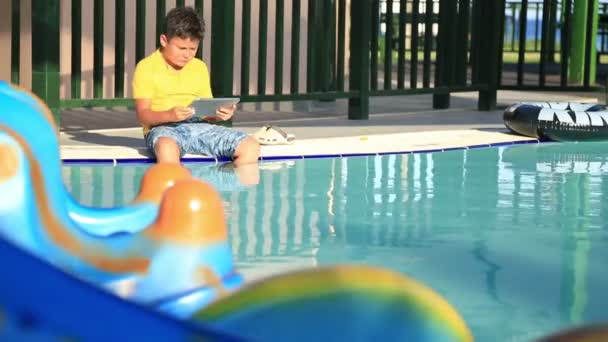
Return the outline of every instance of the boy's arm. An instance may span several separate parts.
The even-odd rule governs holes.
[[[153,126],[165,123],[174,122],[178,122],[189,118],[193,116],[193,110],[188,107],[175,107],[166,111],[151,111],[151,99],[135,99],[135,109],[138,121],[142,124]]]

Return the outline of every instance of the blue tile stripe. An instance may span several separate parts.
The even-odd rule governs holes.
[[[527,144],[535,144],[549,142],[544,140],[530,139],[531,140],[514,141],[456,147],[443,148],[439,149],[431,149],[408,151],[386,152],[360,153],[330,154],[306,155],[284,156],[268,156],[260,157],[260,161],[283,160],[306,159],[335,158],[346,157],[371,156],[409,154],[413,154],[432,153],[482,148],[505,146]],[[118,164],[143,163],[153,163],[156,159],[145,157],[139,158],[127,158],[105,159],[80,159],[70,158],[61,160],[65,164]],[[216,163],[230,161],[229,158],[193,157],[182,158],[182,162],[212,162]]]

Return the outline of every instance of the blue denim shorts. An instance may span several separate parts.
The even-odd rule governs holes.
[[[182,122],[178,123],[166,124],[153,127],[145,136],[145,143],[152,153],[155,145],[159,138],[164,137],[172,138],[177,142],[180,152],[180,156],[187,154],[200,154],[215,157],[225,157],[232,158],[238,145],[247,137],[246,133],[222,126],[199,122]]]

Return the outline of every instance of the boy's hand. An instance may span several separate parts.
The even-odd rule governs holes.
[[[171,113],[173,114],[173,118],[175,122],[177,122],[185,120],[193,116],[194,114],[194,110],[190,107],[180,107],[178,106],[171,109]]]
[[[217,120],[222,121],[230,120],[233,116],[236,108],[236,105],[228,105],[230,106],[219,107],[217,111],[216,112],[216,116]]]

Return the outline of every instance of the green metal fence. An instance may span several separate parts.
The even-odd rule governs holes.
[[[605,39],[603,35],[598,37],[598,33],[605,32],[601,23],[598,30],[598,19],[606,16],[607,4],[595,0],[508,0],[506,4],[504,23],[503,46],[504,51],[500,84],[499,89],[593,90],[598,88],[597,83],[606,77],[600,56]]]
[[[492,18],[503,18],[504,2],[500,0],[363,0],[357,1],[335,0],[290,0],[291,15],[286,17],[284,0],[274,0],[274,18],[269,17],[269,0],[212,0],[210,9],[204,5],[205,1],[198,0],[193,3],[201,13],[211,11],[210,65],[212,88],[215,96],[240,96],[243,102],[320,99],[329,100],[344,98],[349,100],[349,119],[368,119],[370,97],[415,94],[433,94],[433,107],[448,108],[450,92],[467,91],[480,91],[479,109],[490,109],[494,107],[499,76],[501,21]],[[59,98],[60,38],[60,11],[65,2],[59,0],[32,0],[32,51],[32,89],[46,101],[59,121],[59,113],[66,108],[101,106],[132,106],[132,99],[125,97],[125,36],[135,34],[135,60],[140,60],[146,54],[146,38],[152,29],[157,37],[160,32],[162,20],[168,8],[165,0],[156,0],[156,27],[146,26],[146,7],[153,2],[137,0],[135,18],[125,18],[126,0],[114,0],[114,57],[113,98],[106,97],[103,90],[104,64],[104,0],[93,0],[93,6],[84,7],[83,0],[71,0],[71,42],[70,98]],[[81,32],[83,11],[93,11],[93,98],[84,98],[81,94],[82,75]],[[19,40],[20,34],[18,21],[12,20],[13,53],[11,57],[12,82],[19,83]],[[240,74],[235,74],[235,49],[238,41],[240,54]],[[12,0],[13,18],[19,18],[20,1]],[[241,19],[242,35],[235,38],[235,17]],[[285,64],[289,61],[289,87],[283,84]],[[257,87],[252,91],[249,82],[254,71],[257,75]],[[252,39],[250,29],[255,20],[260,34]],[[125,22],[135,20],[135,32],[127,32]],[[267,79],[267,69],[271,62],[274,68],[274,79]],[[253,46],[257,47],[257,65],[251,66]],[[288,33],[291,41],[288,53],[283,43]],[[274,46],[269,46],[269,29],[275,35]],[[274,59],[269,61],[268,49],[274,49]],[[303,90],[298,85],[305,76],[307,82]],[[253,1],[259,10],[254,14],[251,9]],[[176,6],[184,6],[186,2],[177,0]],[[300,67],[305,61],[306,67],[303,73]],[[302,39],[301,30],[309,33]],[[275,26],[268,25],[271,18]]]

